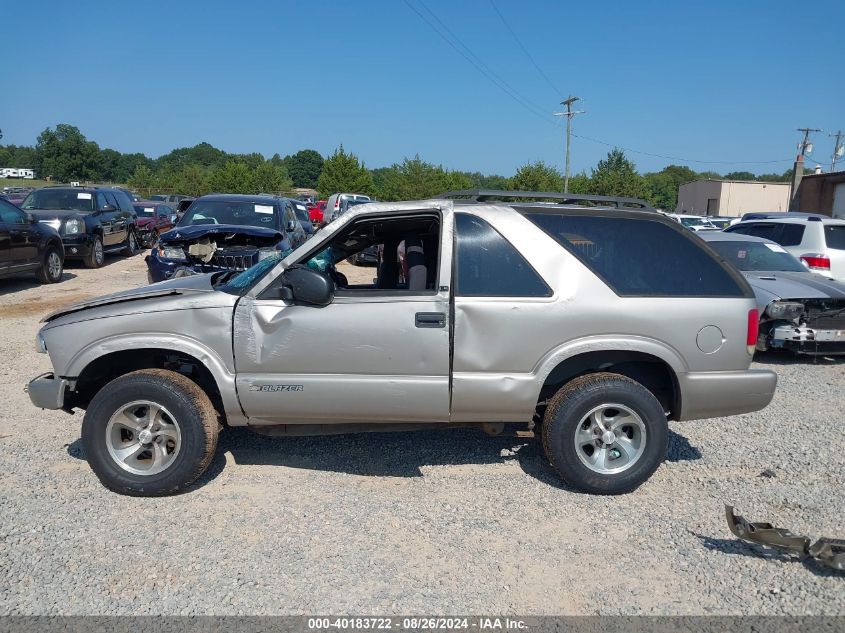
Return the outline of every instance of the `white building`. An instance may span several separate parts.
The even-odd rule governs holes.
[[[749,212],[766,212],[787,211],[789,206],[789,183],[750,181],[708,180],[699,180],[679,186],[677,213],[728,217],[737,217]]]
[[[34,179],[34,170],[26,168],[0,168],[0,178],[13,178]]]

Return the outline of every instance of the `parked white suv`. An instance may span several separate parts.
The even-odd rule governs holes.
[[[361,194],[345,193],[337,193],[332,195],[328,198],[324,213],[323,221],[327,224],[338,216],[341,212],[345,210],[344,203],[351,200],[360,201],[368,201],[372,200],[369,196]]]
[[[718,230],[718,227],[711,223],[707,217],[695,215],[677,214],[666,214],[671,218],[680,223],[685,227],[695,232],[706,230]]]
[[[764,218],[756,217],[752,220],[745,220],[725,230],[729,232],[755,236],[775,241],[807,265],[809,269],[823,274],[839,281],[845,281],[845,220],[832,218],[818,214],[791,212],[787,214],[770,215]]]

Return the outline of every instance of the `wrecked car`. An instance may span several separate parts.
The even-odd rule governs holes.
[[[711,232],[698,234],[711,247],[743,273],[754,290],[759,306],[760,324],[756,350],[785,350],[804,355],[845,355],[845,284],[810,270],[796,258],[775,242],[761,238],[737,233]]]
[[[139,242],[145,249],[157,243],[160,234],[169,230],[173,227],[176,221],[176,210],[168,204],[152,201],[141,201],[133,204],[137,217],[136,225]]]
[[[173,229],[160,235],[158,242],[147,257],[148,278],[151,283],[169,279],[179,270],[181,274],[206,273],[221,271],[244,271],[264,259],[295,248],[304,242],[307,237],[295,213],[291,200],[265,195],[212,194],[198,198],[192,203]]]
[[[203,473],[213,456],[220,431],[244,425],[264,435],[305,435],[470,426],[494,435],[508,430],[528,439],[542,426],[542,445],[552,466],[573,489],[596,494],[627,493],[645,482],[666,458],[669,420],[692,420],[757,411],[771,402],[778,377],[769,369],[749,369],[759,326],[755,297],[745,278],[678,223],[662,216],[641,200],[538,192],[462,191],[429,200],[361,205],[348,211],[284,258],[273,253],[240,272],[231,268],[179,278],[73,305],[48,316],[35,341],[39,352],[49,354],[53,370],[27,383],[35,407],[84,412],[81,439],[90,467],[107,488],[129,495],[164,495],[181,491]],[[349,283],[336,264],[375,245],[382,253],[373,283]],[[213,230],[217,225],[189,223],[170,232],[183,243],[192,229]],[[218,208],[199,205],[187,217],[215,213]],[[205,234],[213,242],[228,234]]]

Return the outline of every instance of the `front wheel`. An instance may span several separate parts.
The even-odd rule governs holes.
[[[129,373],[110,382],[95,395],[86,412],[82,427],[82,441],[89,464],[103,485],[117,493],[135,496],[159,496],[177,493],[191,484],[205,471],[215,452],[219,426],[217,413],[205,392],[183,375],[168,370],[148,369]]]
[[[135,256],[138,252],[138,246],[137,239],[135,234],[134,229],[130,228],[128,232],[126,246],[123,250],[123,254],[128,257]]]
[[[98,268],[103,266],[104,262],[104,251],[102,239],[99,235],[93,235],[90,252],[84,259],[85,266],[89,268]]]
[[[551,400],[545,412],[542,431],[542,441],[547,458],[565,481],[580,491],[596,494],[620,494],[633,491],[649,478],[665,458],[668,440],[668,423],[663,407],[653,394],[639,383],[622,375],[610,373],[596,373],[577,378],[563,386]]]
[[[51,246],[46,249],[44,260],[41,266],[37,272],[37,277],[40,283],[46,284],[49,283],[56,283],[61,280],[63,272],[63,259],[61,251],[56,246]]]

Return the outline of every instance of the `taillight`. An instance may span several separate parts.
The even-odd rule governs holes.
[[[805,254],[800,257],[801,261],[805,263],[809,268],[814,269],[830,270],[830,260],[828,256],[817,254]]]
[[[747,337],[746,342],[747,346],[747,350],[750,355],[753,355],[756,347],[759,331],[759,313],[757,308],[750,310],[749,309],[747,321]]]

